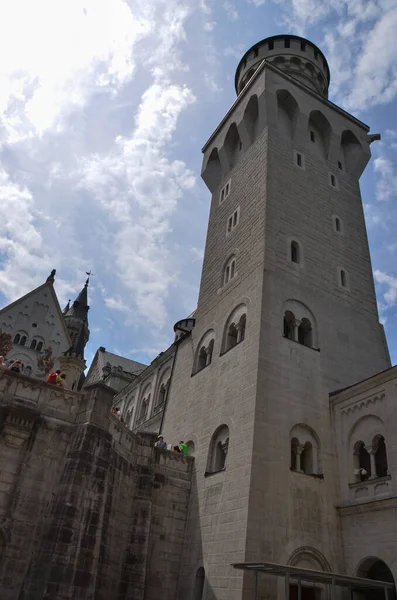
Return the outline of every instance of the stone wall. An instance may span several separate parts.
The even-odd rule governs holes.
[[[149,434],[134,435],[110,414],[113,391],[101,384],[89,387],[84,395],[59,389],[45,383],[5,371],[0,371],[0,506],[0,595],[3,600],[74,599],[125,599],[144,600],[159,596],[171,600],[175,598],[178,565],[180,561],[190,488],[191,467],[193,459],[154,449],[154,436]]]

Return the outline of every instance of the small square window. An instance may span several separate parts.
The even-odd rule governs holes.
[[[311,142],[313,142],[314,144],[315,140],[315,134],[311,129],[310,131],[310,136]]]

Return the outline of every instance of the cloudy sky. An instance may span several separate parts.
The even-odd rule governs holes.
[[[0,303],[1,307],[43,282],[53,267],[57,269],[56,290],[62,304],[75,295],[84,283],[86,270],[92,270],[89,359],[100,344],[109,350],[145,362],[150,360],[173,340],[172,324],[195,309],[200,275],[210,196],[200,179],[201,147],[235,98],[233,83],[235,68],[244,51],[264,37],[287,32],[308,37],[323,50],[331,67],[331,99],[370,125],[372,132],[382,132],[382,141],[372,144],[373,158],[361,181],[379,303],[394,362],[397,358],[397,46],[394,41],[397,24],[397,0],[166,0],[0,0]]]

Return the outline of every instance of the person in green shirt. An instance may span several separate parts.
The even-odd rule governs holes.
[[[180,441],[179,444],[179,448],[182,455],[188,455],[188,446],[183,442],[185,441]]]

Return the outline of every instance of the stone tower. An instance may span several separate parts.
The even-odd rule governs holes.
[[[310,41],[294,36],[283,35],[265,39],[248,50],[238,65],[235,82],[238,97],[205,145],[202,176],[212,194],[209,223],[195,326],[191,334],[179,339],[163,429],[167,442],[186,440],[195,454],[195,477],[180,575],[178,598],[238,600],[249,596],[251,579],[230,567],[231,563],[267,561],[343,572],[342,534],[336,512],[338,476],[330,430],[329,392],[351,385],[391,366],[383,331],[379,323],[359,182],[360,177],[370,157],[368,126],[328,100],[329,70],[324,54]],[[276,587],[258,590],[258,598],[276,597]]]
[[[87,278],[84,286],[70,307],[70,300],[63,310],[64,320],[70,335],[72,343],[72,346],[79,345],[79,354],[82,350],[82,358],[84,358],[84,348],[89,339],[90,333],[88,327],[88,313],[89,309],[88,302],[88,292],[89,278]]]

